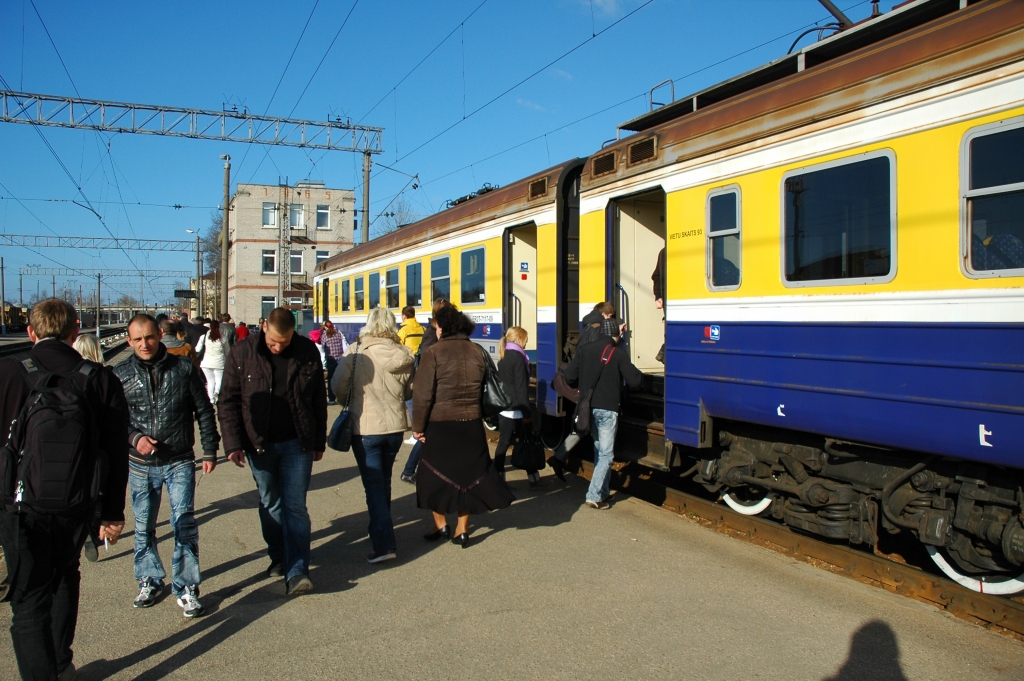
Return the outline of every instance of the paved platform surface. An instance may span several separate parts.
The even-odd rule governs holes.
[[[367,564],[366,503],[352,455],[330,452],[315,466],[309,502],[313,526],[312,595],[285,598],[282,581],[263,577],[268,563],[259,530],[251,473],[225,462],[197,484],[205,617],[188,622],[170,597],[148,610],[134,610],[130,518],[125,539],[94,564],[82,561],[83,592],[74,659],[81,679],[469,679],[810,679],[891,681],[906,679],[1010,680],[1024,676],[1024,645],[962,621],[932,608],[716,533],[686,519],[622,495],[609,512],[582,507],[587,482],[574,478],[566,488],[547,472],[551,486],[531,490],[520,471],[508,476],[519,501],[507,510],[473,518],[471,548],[426,543],[420,536],[432,528],[427,513],[416,508],[413,488],[397,479],[409,447],[403,447],[395,472],[393,508],[400,559],[379,567]],[[18,679],[9,637],[0,631],[0,679]],[[169,570],[172,545],[165,498],[159,533],[161,554]],[[0,607],[0,628],[9,627],[9,607]]]

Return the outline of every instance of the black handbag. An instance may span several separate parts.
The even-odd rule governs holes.
[[[492,417],[511,409],[513,399],[511,394],[500,378],[496,367],[487,351],[478,345],[485,361],[485,373],[482,384],[481,409],[484,417]]]
[[[511,457],[511,465],[515,468],[530,471],[541,471],[547,466],[544,447],[531,427],[524,424],[520,429],[520,435],[513,449]]]
[[[327,444],[336,451],[347,452],[351,447],[354,425],[350,409],[352,400],[359,354],[358,345],[354,357],[347,400],[344,409],[335,420],[328,436]]]

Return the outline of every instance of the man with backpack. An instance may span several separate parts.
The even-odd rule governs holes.
[[[0,432],[0,540],[8,561],[12,616],[11,635],[17,663],[22,679],[76,679],[72,648],[76,628],[80,587],[79,556],[94,518],[99,515],[99,540],[115,544],[124,526],[125,489],[128,476],[127,430],[128,412],[121,384],[99,364],[82,359],[72,346],[78,334],[78,315],[73,305],[52,297],[35,304],[31,310],[28,334],[34,345],[27,358],[0,360],[0,411],[10,428]]]
[[[133,602],[135,608],[151,608],[163,592],[166,574],[158,553],[155,531],[163,487],[168,487],[174,542],[171,585],[173,594],[187,619],[200,616],[205,612],[199,600],[200,571],[198,557],[198,527],[194,515],[195,463],[195,424],[197,419],[204,453],[202,468],[205,475],[214,471],[219,443],[215,414],[199,371],[190,359],[169,353],[162,343],[160,329],[150,315],[138,314],[128,324],[128,337],[134,354],[114,367],[114,374],[121,380],[132,418],[125,440],[129,447],[129,484],[135,521],[134,546],[134,571],[140,592]]]
[[[577,433],[582,434],[591,433],[595,444],[595,465],[586,498],[586,505],[599,510],[608,509],[610,470],[613,459],[618,417],[620,408],[620,394],[623,381],[631,388],[640,388],[643,375],[630,361],[627,353],[618,347],[616,340],[602,329],[598,335],[600,318],[596,318],[589,328],[596,338],[580,344],[575,355],[562,372],[570,385],[578,385],[581,395],[577,410]],[[611,304],[602,303],[594,310],[604,315],[600,307]],[[614,322],[609,329],[618,326]]]

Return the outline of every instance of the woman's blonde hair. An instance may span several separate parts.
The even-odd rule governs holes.
[[[370,311],[366,325],[360,329],[359,337],[369,337],[390,338],[396,342],[400,342],[399,338],[397,334],[394,316],[390,311],[385,308],[377,307]]]
[[[508,328],[505,333],[499,344],[499,360],[505,356],[506,342],[512,342],[524,349],[528,341],[528,334],[523,328],[516,326]]]
[[[100,343],[94,335],[79,335],[73,345],[75,350],[85,359],[103,364],[104,360]]]

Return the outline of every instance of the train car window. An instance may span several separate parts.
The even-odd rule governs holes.
[[[406,265],[406,306],[418,307],[422,305],[422,266],[420,262],[417,262]]]
[[[461,255],[461,304],[479,304],[485,302],[485,249],[482,247],[464,251]]]
[[[379,272],[374,272],[369,274],[368,285],[369,310],[371,310],[380,306],[380,276]]]
[[[431,259],[431,302],[440,298],[450,300],[450,279],[449,256],[444,256]]]
[[[363,276],[354,278],[355,304],[354,311],[362,311],[364,308],[364,285]]]
[[[1024,274],[1024,119],[1019,118],[1013,121],[984,126],[968,133],[965,140],[963,165],[967,175],[966,186],[962,192],[962,211],[965,227],[963,254],[966,274],[977,277],[1019,276]]]
[[[277,258],[277,254],[276,250],[270,249],[266,249],[262,251],[262,274],[276,274],[277,272],[276,262]]]
[[[895,191],[894,154],[885,150],[786,173],[783,182],[784,258],[784,280],[787,285],[806,285],[824,281],[830,284],[879,283],[891,280],[895,273]]]
[[[386,304],[387,308],[396,308],[400,307],[399,289],[399,273],[398,268],[387,269],[385,274]]]
[[[350,311],[350,283],[348,279],[341,282],[342,293],[341,291],[341,311],[346,312]]]
[[[333,312],[338,313],[339,295],[339,282],[335,280],[334,285],[333,308]]]
[[[271,228],[276,226],[276,205],[272,202],[264,202],[262,205],[262,226],[265,228]]]
[[[712,190],[708,195],[706,204],[707,242],[706,273],[709,290],[733,290],[739,287],[741,276],[741,217],[739,188],[734,186]]]

